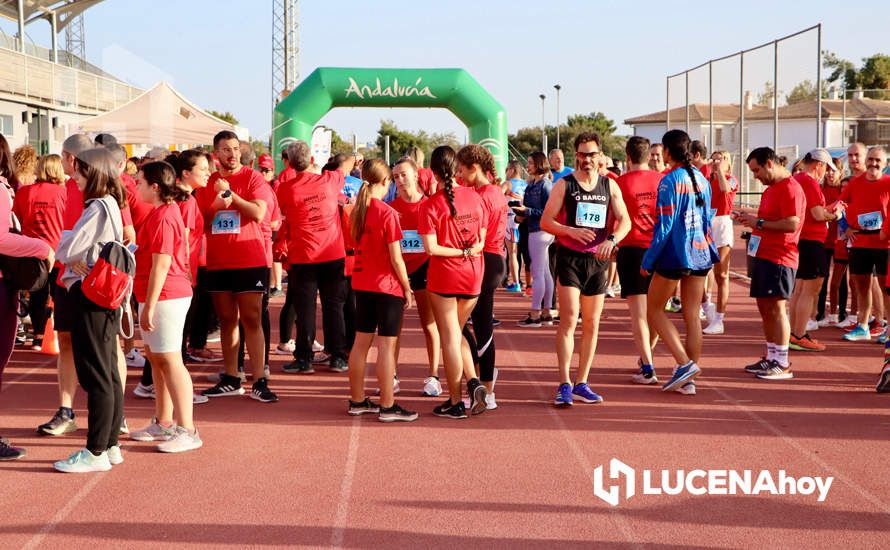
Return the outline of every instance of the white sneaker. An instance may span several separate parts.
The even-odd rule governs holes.
[[[132,392],[137,397],[145,399],[155,399],[156,397],[155,388],[153,384],[147,386],[139,382]]]
[[[176,432],[174,437],[169,440],[162,443],[157,446],[158,451],[168,453],[175,453],[184,452],[197,449],[204,446],[196,428],[193,434],[181,427],[176,427]]]
[[[858,318],[853,315],[848,315],[844,320],[840,321],[834,325],[837,328],[842,329],[846,329],[854,327],[858,322]]]
[[[650,376],[646,376],[642,371],[640,371],[633,375],[632,380],[635,383],[644,385],[657,384],[658,380],[654,372]]]
[[[144,428],[130,434],[130,439],[137,441],[167,441],[175,436],[175,425],[167,428],[159,424],[157,418],[153,416],[151,423]]]
[[[702,332],[709,335],[718,335],[724,333],[724,326],[722,321],[713,321],[705,328],[704,328]]]
[[[68,473],[83,473],[109,471],[112,467],[107,452],[102,452],[98,457],[85,448],[74,453],[66,459],[55,462],[53,466],[58,471]]]
[[[694,382],[688,382],[675,390],[675,391],[681,394],[686,395],[696,395],[696,388]]]
[[[120,445],[114,445],[116,446],[109,447],[106,452],[111,465],[118,465],[124,462],[121,451]]]
[[[133,348],[130,352],[125,355],[125,360],[127,367],[132,368],[140,368],[144,367],[145,363],[145,357],[142,356],[139,349]]]
[[[295,341],[292,339],[286,342],[279,343],[274,351],[275,354],[280,355],[292,355],[295,349]]]
[[[498,406],[496,402],[494,392],[487,393],[485,398],[486,410],[492,410],[497,409]]]
[[[427,377],[424,381],[424,385],[422,393],[424,396],[437,397],[442,394],[442,387],[440,382],[438,378],[430,376],[432,377]]]
[[[605,295],[605,296],[609,298],[614,298],[615,294],[614,287],[610,286],[606,288]]]
[[[705,314],[705,319],[709,325],[713,324],[717,313],[716,308],[716,304],[712,303],[713,302],[709,302],[703,305],[703,310]]]
[[[316,341],[318,340],[313,340],[312,349],[313,352],[320,352],[324,350],[324,346],[321,344]]]
[[[400,392],[400,385],[398,377],[394,377],[393,386],[393,394],[399,394]],[[380,390],[378,387],[375,391],[375,395],[380,395]]]
[[[193,393],[193,404],[203,404],[208,402],[209,398],[208,397],[198,393]]]
[[[835,325],[838,320],[836,314],[832,315],[833,314],[825,314],[822,319],[818,323],[820,328],[822,328]]]
[[[806,328],[806,332],[810,332],[815,331],[819,329],[821,325],[813,319],[809,319],[807,322]]]

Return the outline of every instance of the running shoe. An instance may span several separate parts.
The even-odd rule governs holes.
[[[745,372],[756,375],[769,369],[770,365],[770,361],[765,358],[767,357],[761,357],[757,362],[744,367]]]
[[[270,297],[280,297],[284,295],[284,293],[281,288],[277,287],[274,287],[270,289]]]
[[[668,301],[665,306],[665,311],[672,313],[678,313],[682,311],[682,305],[679,297],[671,297]]]
[[[208,402],[209,398],[208,397],[201,394],[195,393],[193,393],[193,404],[203,404]]]
[[[599,395],[590,389],[587,383],[579,383],[574,386],[572,390],[573,398],[585,403],[596,404],[603,402],[603,398]]]
[[[492,326],[495,327],[499,326],[503,323],[498,319],[494,318],[492,321]]]
[[[645,371],[641,365],[639,372],[633,375],[632,380],[634,383],[646,385],[653,384],[657,384],[658,380],[654,370]]]
[[[662,386],[662,391],[670,391],[682,386],[685,382],[693,380],[701,373],[701,369],[697,366],[695,362],[691,361],[686,364],[676,368],[670,380]]]
[[[84,448],[74,453],[67,459],[55,462],[53,466],[58,471],[68,473],[83,473],[109,471],[112,466],[109,460],[107,452],[102,452],[99,456],[94,455],[88,450]]]
[[[615,298],[616,295],[613,286],[608,286],[605,291],[605,296],[609,298]]]
[[[849,341],[866,341],[871,339],[871,335],[869,330],[860,325],[857,326],[842,336],[843,339]]]
[[[485,412],[486,408],[485,400],[488,392],[487,389],[478,379],[475,378],[468,381],[467,386],[468,393],[470,397],[470,413],[473,415],[477,415]]]
[[[531,297],[533,294],[533,287],[530,285],[526,287],[525,292],[526,296]]]
[[[768,369],[756,375],[758,379],[771,380],[786,380],[794,378],[790,366],[784,368],[775,361],[771,361]]]
[[[717,311],[716,309],[717,305],[711,302],[708,302],[703,305],[703,310],[705,314],[705,318],[707,321],[709,326],[714,324]]]
[[[155,388],[153,384],[148,385],[144,385],[140,382],[133,390],[133,394],[137,397],[145,399],[156,399]]]
[[[572,385],[568,383],[564,383],[559,386],[556,397],[553,404],[558,407],[569,407],[573,405]]]
[[[58,436],[76,431],[78,428],[74,418],[63,408],[60,407],[49,421],[37,427],[37,432],[44,435]]]
[[[442,392],[442,387],[438,377],[429,376],[424,381],[424,386],[422,392],[422,396],[433,397],[438,397]]]
[[[519,327],[534,328],[538,328],[542,326],[542,320],[540,317],[537,319],[533,319],[529,313],[526,319],[522,320],[517,323]]]
[[[140,350],[136,348],[132,348],[130,352],[125,355],[126,366],[130,368],[142,368],[145,364],[145,357],[141,355]]]
[[[553,326],[554,322],[553,318],[549,313],[547,314],[543,314],[542,312],[540,319],[540,325],[543,326]]]
[[[109,461],[112,466],[118,465],[123,463],[124,461],[122,454],[120,444],[108,448],[106,451]]]
[[[312,346],[311,348],[312,352],[320,352],[324,350],[324,346],[315,340],[313,340]]]
[[[177,426],[175,430],[175,435],[170,439],[158,445],[156,450],[166,453],[176,453],[185,452],[198,449],[204,445],[196,428],[193,433],[182,427]]]
[[[0,437],[0,461],[8,461],[20,459],[28,455],[25,449],[12,446],[8,439]]]
[[[295,341],[292,339],[285,342],[279,343],[274,351],[275,355],[292,355],[295,349]]]
[[[890,360],[885,361],[885,362],[876,387],[876,391],[879,393],[890,393]]]
[[[218,343],[221,341],[221,337],[219,329],[218,329],[208,334],[206,342],[210,343]]]
[[[807,322],[806,329],[807,332],[814,331],[818,330],[820,327],[819,323],[813,319],[809,319]]]
[[[218,383],[212,387],[203,391],[202,395],[212,398],[217,397],[243,395],[245,391],[241,384],[242,382],[240,378],[232,376],[223,373]]]
[[[415,421],[418,417],[418,413],[413,411],[409,411],[394,403],[391,407],[387,408],[380,407],[378,419],[381,422],[391,423],[392,422],[410,422]]]
[[[330,359],[329,370],[336,373],[343,373],[348,372],[348,363],[344,358],[340,357],[333,357]]]
[[[803,351],[818,352],[825,351],[826,346],[815,339],[813,339],[808,333],[798,339],[793,335],[791,335],[789,343],[789,348],[798,351]]]
[[[880,323],[876,323],[870,330],[870,336],[874,337],[878,337],[882,335],[886,331],[887,327],[886,323],[882,322]]]
[[[212,373],[208,374],[206,378],[210,382],[216,383],[220,381],[225,374],[226,374],[224,370],[222,370],[216,373]],[[246,375],[243,370],[239,369],[238,376],[239,379],[242,384],[246,383],[247,379]]]
[[[875,342],[878,344],[886,344],[888,340],[889,338],[890,340],[890,329],[889,329],[885,327],[885,328],[881,334],[876,338]]]
[[[853,328],[857,325],[858,321],[857,317],[854,315],[848,315],[845,319],[833,325],[837,328],[845,330]]]
[[[131,440],[147,442],[154,441],[167,441],[175,436],[175,424],[168,427],[160,425],[157,418],[153,417],[150,424],[144,428],[131,433],[129,437]]]
[[[210,362],[219,362],[223,360],[222,356],[218,356],[210,350],[206,348],[197,349],[193,348],[189,348],[187,351],[187,357],[189,361],[201,363]]]
[[[278,396],[268,388],[268,379],[264,377],[257,380],[252,385],[250,397],[255,400],[265,403],[273,403],[278,401]]]
[[[712,335],[717,335],[724,334],[724,326],[723,321],[713,320],[709,325],[702,330],[703,334]]]
[[[694,382],[690,381],[675,390],[677,392],[684,395],[696,395],[696,387]]]
[[[400,393],[400,385],[399,380],[397,376],[394,376],[393,385],[393,393],[394,395]],[[374,393],[379,396],[381,393],[380,388],[376,388]]]
[[[835,326],[838,322],[838,314],[825,314],[822,319],[818,321],[820,327]]]
[[[495,410],[498,406],[495,398],[495,394],[493,391],[486,394],[485,400],[486,410]]]
[[[348,414],[352,416],[358,416],[366,414],[376,414],[380,412],[380,407],[369,399],[371,398],[366,398],[364,401],[358,402],[349,401]]]
[[[119,434],[121,434],[126,435],[130,433],[130,430],[125,416],[122,416],[121,423],[119,427]]]
[[[457,404],[452,404],[450,398],[448,400],[433,409],[433,414],[440,417],[454,419],[463,419],[468,418],[464,404],[461,400]]]
[[[330,363],[332,355],[324,351],[319,351],[317,352],[313,352],[313,355],[311,361],[312,364],[319,364]]]
[[[290,374],[313,374],[315,371],[310,362],[304,359],[297,359],[282,368],[283,372]]]
[[[514,284],[509,285],[506,287],[506,291],[512,293],[517,293],[521,294],[522,290],[520,285],[516,283],[512,283]]]
[[[38,336],[33,339],[31,349],[34,351],[42,351],[43,340],[43,336]]]

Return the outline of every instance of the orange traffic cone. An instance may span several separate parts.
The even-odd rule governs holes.
[[[59,353],[57,334],[54,329],[54,320],[52,314],[47,321],[43,339],[43,345],[41,351],[41,353],[49,355],[58,355]]]

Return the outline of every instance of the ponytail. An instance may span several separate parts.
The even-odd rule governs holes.
[[[370,189],[372,184],[364,180],[357,194],[355,204],[350,215],[350,234],[354,242],[357,243],[364,230],[367,212],[370,205],[371,197]]]
[[[687,153],[684,159],[683,167],[686,171],[691,180],[693,188],[696,198],[695,203],[697,207],[704,207],[704,200],[701,191],[698,186],[697,180],[691,162],[691,154]]]
[[[443,192],[448,203],[451,216],[455,217],[457,213],[454,203],[455,198],[454,187],[455,183],[454,181],[457,165],[457,156],[454,150],[449,146],[443,145],[434,149],[431,155],[430,168],[433,172],[443,183]]]
[[[678,129],[674,129],[665,133],[662,139],[662,144],[672,160],[683,163],[681,164],[690,178],[696,198],[695,204],[699,207],[705,207],[704,200],[700,189],[691,163],[693,157],[692,152],[692,142],[686,132]]]

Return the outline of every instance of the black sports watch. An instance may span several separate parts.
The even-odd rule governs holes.
[[[612,234],[611,234],[607,236],[606,240],[612,242],[612,243],[616,248],[618,245],[618,244],[614,235]]]
[[[756,223],[756,229],[762,229],[765,222],[765,220],[761,218],[759,218]]]

